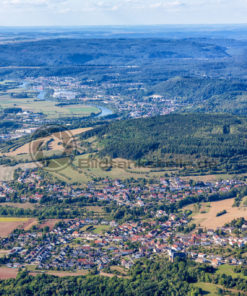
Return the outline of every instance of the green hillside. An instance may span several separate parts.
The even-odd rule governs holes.
[[[142,162],[154,166],[165,160],[173,160],[177,157],[185,161],[189,161],[204,160],[217,163],[215,170],[241,171],[247,169],[247,147],[246,143],[247,137],[247,119],[228,115],[204,114],[172,114],[167,116],[161,116],[150,118],[128,120],[116,122],[109,125],[98,128],[84,134],[83,139],[97,135],[100,147],[104,147],[99,152],[100,156],[109,156],[113,158],[119,157]]]

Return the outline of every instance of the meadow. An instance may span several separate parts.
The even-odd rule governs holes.
[[[6,237],[16,229],[19,228],[27,230],[31,228],[33,225],[37,223],[36,219],[25,218],[7,217],[0,217],[0,237]]]
[[[15,170],[21,167],[22,169],[31,168],[35,168],[36,166],[36,164],[34,163],[26,163],[22,164],[22,163],[15,166],[8,166],[0,165],[0,182],[3,181],[10,181],[14,179],[14,174]]]
[[[150,179],[156,177],[164,176],[165,173],[169,174],[173,171],[170,170],[158,169],[139,167],[141,168],[135,168],[132,162],[125,159],[116,158],[116,159],[111,160],[118,165],[105,169],[103,164],[103,160],[97,157],[98,164],[94,166],[93,162],[89,162],[89,166],[86,161],[92,158],[94,159],[94,154],[83,154],[85,155],[76,156],[72,164],[68,166],[64,169],[58,172],[51,173],[56,177],[61,180],[70,183],[78,182],[79,183],[86,183],[96,178],[104,178],[121,179],[123,180],[131,178],[143,178]],[[130,166],[126,165],[130,162]]]
[[[228,223],[237,218],[243,217],[247,218],[247,208],[243,206],[239,207],[233,207],[234,199],[228,199],[220,201],[207,203],[201,203],[199,211],[196,205],[191,205],[185,208],[192,210],[192,215],[193,219],[192,222],[201,227],[209,229],[216,229],[223,226]],[[215,216],[224,209],[228,212],[221,216]]]
[[[234,272],[234,266],[226,264],[219,266],[216,272],[218,274],[226,274],[224,275],[230,276],[234,278],[241,278],[246,280],[247,278],[247,276],[243,275],[242,273],[238,273]]]
[[[0,94],[0,107],[4,109],[6,108],[15,107],[21,108],[24,110],[28,110],[36,113],[41,112],[45,115],[50,119],[53,119],[73,116],[74,117],[80,117],[89,116],[93,113],[97,114],[101,111],[97,107],[84,105],[82,104],[76,105],[56,106],[57,102],[53,101],[48,101],[38,100],[34,92],[29,92],[31,97],[27,98],[16,98],[11,96],[11,93],[16,94],[24,91],[21,87],[17,89],[12,89],[3,94]]]
[[[77,135],[87,131],[91,129],[92,128],[79,128],[77,129],[69,130],[64,133],[56,133],[52,134],[48,137],[40,138],[29,143],[27,143],[7,153],[4,153],[5,156],[15,157],[21,155],[30,153],[30,146],[34,146],[35,142],[37,142],[42,143],[43,147],[52,137],[53,141],[49,144],[49,151],[53,152],[63,150],[63,146],[61,145],[61,141],[68,136],[73,137]]]

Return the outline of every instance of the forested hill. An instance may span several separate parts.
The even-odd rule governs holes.
[[[149,38],[141,39],[124,39],[119,39],[65,39],[58,39],[23,42],[18,42],[10,44],[0,44],[0,66],[50,66],[73,65],[83,65],[87,64],[100,65],[138,65],[152,62],[156,62],[164,59],[173,58],[193,58],[206,59],[225,58],[229,56],[226,51],[225,47],[203,41],[199,39],[198,41],[186,39],[177,40],[167,39],[153,39]]]
[[[164,157],[168,155],[172,157],[175,155],[189,156],[191,158],[197,158],[206,157],[220,160],[221,165],[228,166],[228,169],[242,169],[246,166],[245,159],[247,155],[247,119],[230,115],[218,114],[171,114],[166,116],[161,116],[150,118],[135,119],[116,122],[109,125],[98,128],[83,135],[84,138],[97,135],[99,141],[104,148],[100,151],[100,156],[109,156],[113,158],[119,157],[134,160],[148,160],[149,162],[155,157]]]

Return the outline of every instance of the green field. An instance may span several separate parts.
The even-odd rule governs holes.
[[[229,264],[225,264],[220,266],[219,265],[217,272],[215,273],[221,274],[225,274],[229,276],[232,276],[234,278],[241,278],[247,280],[247,276],[245,276],[241,273],[238,273],[234,272],[234,266],[228,265]]]
[[[45,114],[49,119],[71,116],[79,117],[88,116],[93,113],[97,114],[101,111],[97,107],[93,106],[81,105],[54,106],[58,103],[57,102],[49,101],[40,101],[36,98],[34,93],[32,93],[33,97],[31,98],[12,98],[9,93],[18,93],[23,91],[23,89],[11,89],[3,95],[0,95],[0,107],[2,108],[17,107],[34,112],[41,112]]]
[[[93,232],[97,234],[101,234],[104,233],[104,232],[109,230],[110,228],[110,226],[108,225],[97,225],[99,226],[95,226]]]
[[[86,154],[75,157],[73,164],[58,172],[51,173],[56,177],[64,181],[71,183],[77,182],[80,183],[85,183],[92,180],[92,179],[100,177],[105,178],[120,179],[137,178],[135,179],[142,178],[148,178],[146,179],[163,176],[166,173],[170,173],[170,171],[159,170],[159,169],[156,170],[148,168],[138,168],[129,167],[131,168],[122,167],[121,164],[127,164],[129,160],[117,159],[113,159],[119,164],[115,167],[108,170],[102,169],[100,166],[100,158],[98,161],[98,165],[94,167],[90,164],[88,167],[84,167],[84,163],[80,165],[80,161],[90,158],[90,154]]]
[[[196,283],[192,285],[198,288],[201,288],[203,290],[203,294],[205,295],[212,296],[216,296],[221,295],[218,292],[218,288],[220,288],[219,286],[214,284],[208,283],[198,282],[200,283]]]
[[[183,208],[184,211],[188,210],[192,212],[190,216],[190,217],[194,217],[196,215],[200,213],[208,213],[210,209],[211,206],[210,203],[205,203],[201,202],[203,203],[198,203],[189,205]]]
[[[96,225],[98,226],[92,225],[87,225],[83,227],[82,226],[81,231],[90,232],[92,232],[96,234],[101,234],[110,229],[110,226],[108,225]]]

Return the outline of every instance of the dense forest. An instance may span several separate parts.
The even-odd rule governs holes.
[[[246,292],[247,283],[245,279],[235,278],[222,274],[216,274],[214,268],[203,264],[199,266],[190,261],[176,261],[171,263],[164,259],[147,260],[146,259],[139,262],[131,268],[128,278],[119,278],[115,277],[111,278],[94,275],[60,278],[43,274],[42,275],[32,276],[25,272],[19,273],[16,279],[11,279],[0,282],[0,295],[13,295],[17,296],[36,295],[53,296],[72,295],[77,296],[102,295],[106,296],[110,295],[143,296],[148,296],[152,295],[161,296],[197,296],[204,295],[204,291],[199,287],[192,285],[198,282],[207,282],[216,284],[220,284],[223,288],[219,289],[219,295],[224,295],[222,290],[233,289]]]
[[[121,39],[68,39],[61,39],[43,40],[34,42],[16,43],[4,45],[0,45],[0,66],[50,66],[73,65],[82,65],[86,64],[101,65],[111,64],[112,65],[121,65],[125,64],[134,65],[139,65],[156,59],[179,58],[220,58],[228,56],[224,47],[205,42],[186,39],[177,40],[165,39],[152,39],[148,38],[136,39],[121,38]]]
[[[240,79],[215,79],[203,77],[183,77],[177,76],[162,82],[157,82],[155,85],[150,87],[150,92],[159,93],[170,99],[175,98],[181,103],[186,105],[185,106],[182,111],[205,112],[223,112],[242,115],[246,115],[247,111],[247,104],[246,100],[247,96],[247,81]]]
[[[206,163],[213,163],[213,170],[224,169],[231,171],[240,171],[246,168],[247,162],[246,163],[247,148],[246,144],[247,128],[247,122],[245,118],[237,117],[229,115],[203,114],[169,114],[171,115],[139,119],[118,121],[95,129],[85,133],[81,136],[82,140],[96,135],[102,147],[99,153],[101,157],[108,156],[114,158],[122,158],[134,160],[140,163],[153,166],[166,166],[167,163],[175,165],[178,158],[182,162],[177,164],[182,165],[187,162],[194,162],[198,163],[202,161]]]

